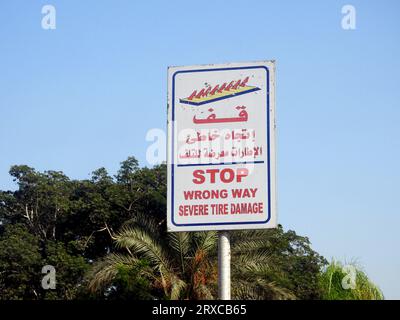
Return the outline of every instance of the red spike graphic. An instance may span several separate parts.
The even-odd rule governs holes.
[[[240,85],[241,81],[242,80],[238,80],[232,88],[234,90],[236,90],[239,85]]]
[[[197,94],[197,90],[196,90],[186,99],[190,100],[194,100],[193,99],[196,95]]]
[[[196,96],[197,99],[201,98],[206,96],[205,91],[206,90],[202,89],[201,90]]]
[[[240,86],[245,87],[246,86],[248,81],[249,81],[249,77],[247,77],[241,82]]]
[[[226,87],[227,83],[224,83],[220,88],[218,91],[220,94]]]
[[[212,90],[210,93],[210,95],[214,95],[218,90],[219,89],[219,85],[216,85]]]

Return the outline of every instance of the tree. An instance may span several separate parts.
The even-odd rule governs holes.
[[[384,298],[382,291],[369,279],[365,272],[361,270],[361,268],[354,263],[347,264],[345,267],[341,262],[333,261],[321,271],[319,280],[322,291],[322,298],[326,300],[383,300]]]
[[[103,256],[111,249],[113,243],[108,233],[118,229],[138,212],[146,212],[160,220],[164,219],[166,207],[166,165],[157,166],[151,169],[138,167],[138,162],[134,157],[130,157],[121,163],[121,167],[115,177],[110,176],[105,168],[100,168],[94,171],[90,180],[71,180],[61,172],[53,171],[38,172],[34,168],[24,165],[11,166],[10,173],[19,186],[17,191],[0,191],[0,221],[4,224],[23,224],[35,235],[43,241],[61,241],[66,244],[73,241],[80,245],[86,258],[93,260]]]
[[[81,298],[112,299],[199,299],[216,297],[216,232],[167,234],[166,223],[167,170],[165,164],[149,168],[141,168],[133,156],[124,161],[115,176],[110,175],[104,167],[94,170],[90,178],[83,180],[71,180],[60,171],[39,172],[26,165],[14,166],[9,171],[18,185],[18,191],[0,191],[0,227],[2,246],[0,250],[0,289],[7,287],[9,291],[0,290],[0,298],[12,297],[16,299],[71,299]],[[312,250],[309,240],[291,231],[284,232],[280,227],[274,230],[232,231],[232,288],[234,297],[250,299],[314,299],[322,296],[318,275],[326,260]],[[41,269],[46,264],[54,265],[57,273],[57,289],[52,291],[43,291],[40,285]],[[11,261],[18,261],[22,269],[13,271]],[[87,279],[81,279],[87,269],[90,275]],[[86,290],[87,285],[91,289],[91,293]],[[7,245],[14,250],[6,250]]]
[[[149,267],[140,269],[140,276],[152,283],[153,295],[157,295],[157,289],[162,289],[162,295],[157,298],[176,299],[210,299],[216,297],[217,262],[216,251],[217,238],[215,232],[165,233],[165,226],[146,215],[138,215],[130,225],[124,227],[114,238],[117,248],[124,250],[109,255],[94,268],[89,276],[90,281],[89,288],[94,292],[106,291],[113,286],[121,268],[129,270],[147,262]],[[307,238],[299,237],[292,231],[285,233],[280,226],[277,230],[232,231],[232,288],[234,298],[243,299],[308,299],[320,297],[318,282],[319,271],[325,260],[311,249]]]
[[[42,265],[42,258],[40,252],[39,238],[31,234],[23,225],[9,225],[3,231],[0,238],[0,300],[23,299],[36,299],[39,297],[40,285],[40,272]]]
[[[231,232],[232,258],[232,276],[235,280],[232,286],[233,295],[239,299],[317,299],[321,297],[321,292],[318,281],[320,269],[326,264],[326,260],[316,252],[311,249],[308,238],[299,236],[293,231],[284,232],[280,225],[275,229],[240,231]]]
[[[212,298],[216,295],[212,287],[216,278],[216,270],[214,262],[210,257],[213,253],[216,243],[216,232],[171,233],[166,236],[165,225],[160,225],[155,219],[139,213],[128,225],[124,226],[120,232],[114,236],[116,247],[123,250],[122,252],[112,253],[100,262],[89,275],[90,282],[89,287],[92,292],[106,291],[113,287],[120,274],[121,270],[138,270],[141,278],[151,282],[151,293],[163,299],[199,299]],[[138,266],[146,266],[139,269]]]
[[[72,242],[67,249],[62,242],[51,241],[43,242],[38,236],[34,235],[24,226],[20,224],[14,225],[7,225],[0,238],[0,299],[30,299],[71,299],[75,298],[79,290],[83,276],[88,268],[88,263],[77,253]],[[56,272],[56,290],[44,290],[41,285],[41,281],[44,274],[41,273],[42,267],[46,265],[50,265],[54,267]]]
[[[11,220],[12,222],[25,223],[33,233],[42,239],[50,239],[55,240],[57,227],[60,217],[68,212],[69,206],[70,185],[69,180],[62,172],[52,171],[47,171],[43,173],[36,172],[33,168],[24,165],[20,166],[12,166],[10,170],[10,174],[19,185],[19,189],[7,197],[3,194],[3,206],[2,204],[4,218]]]
[[[74,243],[65,244],[61,242],[52,241],[48,241],[43,251],[43,265],[50,265],[54,267],[56,272],[56,288],[53,290],[42,290],[43,299],[71,300],[76,298],[81,292],[85,272],[89,269],[89,264],[83,257],[78,254],[80,250],[75,247]]]

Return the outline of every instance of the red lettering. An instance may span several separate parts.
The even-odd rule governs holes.
[[[209,209],[208,210],[208,205],[180,205],[178,211],[180,216],[193,216],[204,215],[208,215]]]
[[[234,179],[235,174],[233,170],[231,169],[223,169],[221,172],[220,177],[221,181],[225,183],[229,183],[233,181]],[[226,173],[228,173],[228,177],[226,177]]]
[[[204,171],[202,170],[195,170],[193,173],[193,175],[195,179],[191,180],[196,184],[201,184],[205,182]]]
[[[248,176],[248,169],[246,168],[239,168],[237,171],[237,181],[240,182],[243,180],[241,179]]]
[[[218,189],[214,190],[198,190],[192,191],[194,190],[188,191],[183,191],[184,196],[185,200],[198,200],[219,199],[225,199],[227,198],[229,194],[227,189]]]
[[[219,172],[219,169],[210,169],[206,170],[207,171],[205,172],[210,174],[210,183],[215,183],[215,174]]]
[[[208,175],[209,183],[213,184],[217,182],[217,177],[219,177],[220,181],[224,183],[230,183],[235,180],[239,183],[243,181],[244,178],[248,176],[249,172],[247,168],[239,168],[235,170],[229,168],[225,168],[220,171],[220,169],[207,169],[206,171],[202,170],[197,170],[193,171],[193,175],[194,179],[192,179],[193,183],[198,184],[203,184],[206,180]]]

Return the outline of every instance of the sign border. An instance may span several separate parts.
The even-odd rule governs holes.
[[[270,89],[270,71],[268,66],[264,65],[253,65],[251,66],[218,68],[214,68],[187,70],[178,70],[172,74],[172,109],[171,113],[172,117],[172,128],[171,165],[171,196],[170,215],[172,224],[177,227],[187,227],[208,226],[231,225],[263,224],[267,224],[272,218],[271,209],[271,164],[270,151],[271,147],[270,126],[270,98],[271,94]],[[267,91],[266,95],[267,99],[266,103],[267,113],[267,144],[268,148],[267,163],[267,180],[268,190],[267,194],[268,202],[268,215],[266,221],[255,221],[233,222],[198,223],[194,223],[176,224],[174,218],[174,179],[175,181],[174,173],[175,159],[174,155],[175,131],[175,78],[178,74],[187,73],[221,71],[232,70],[245,70],[247,69],[265,69],[267,77],[266,82]],[[228,165],[241,164],[236,162],[229,163],[209,164],[212,165]],[[255,164],[260,162],[251,162]]]

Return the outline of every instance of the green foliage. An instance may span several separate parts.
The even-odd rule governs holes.
[[[31,232],[43,240],[49,239],[56,240],[56,235],[57,223],[69,210],[70,205],[69,198],[71,190],[69,180],[62,172],[50,171],[46,171],[43,173],[36,172],[34,169],[27,166],[13,166],[10,170],[10,174],[19,185],[19,189],[12,194],[8,193],[8,197],[5,197],[3,192],[2,213],[4,218],[14,223],[23,223],[29,228]]]
[[[81,279],[88,268],[88,264],[85,259],[77,254],[73,254],[65,248],[64,243],[53,241],[43,242],[36,236],[31,234],[25,226],[21,225],[7,225],[0,239],[0,299],[71,299],[75,298],[78,291]],[[41,280],[44,275],[40,272],[45,265],[50,265],[55,267],[56,273],[56,290],[44,290],[41,286]]]
[[[7,226],[0,238],[0,300],[21,299],[34,299],[38,298],[40,275],[42,265],[42,261],[40,251],[39,239],[34,235],[30,234],[24,226],[20,225]]]
[[[232,232],[232,260],[236,262],[232,264],[232,272],[235,279],[232,289],[235,297],[241,299],[318,299],[321,295],[318,279],[320,268],[326,264],[325,259],[311,249],[309,239],[299,236],[293,231],[284,232],[281,226],[275,229],[243,231]]]
[[[320,279],[320,284],[323,291],[322,298],[328,300],[383,300],[384,298],[383,294],[381,291],[355,263],[349,264],[347,265],[355,271],[355,281],[351,283],[351,274],[350,269],[344,269],[344,266],[341,262],[333,261],[321,272]],[[342,285],[344,281],[345,286]]]
[[[0,299],[215,299],[217,290],[216,241],[216,232],[166,233],[167,168],[165,164],[149,168],[140,168],[137,160],[132,156],[122,162],[115,176],[110,175],[104,167],[94,170],[90,178],[85,180],[71,180],[60,171],[40,171],[25,165],[11,166],[10,173],[19,188],[15,191],[0,191]],[[284,232],[281,227],[272,230],[232,231],[232,291],[235,298],[252,299],[315,299],[341,296],[331,286],[326,287],[327,279],[336,284],[337,273],[328,278],[329,268],[320,276],[320,270],[326,263],[325,259],[312,250],[309,240],[291,231]],[[41,286],[43,265],[53,265],[56,270],[56,290],[43,290]],[[359,293],[351,292],[353,297],[379,297],[380,291],[369,285],[365,274],[359,273],[358,280],[361,286]]]
[[[127,300],[132,299],[148,300],[156,298],[151,294],[151,286],[150,279],[144,275],[143,276],[143,271],[148,268],[148,264],[145,260],[141,260],[131,266],[123,265],[117,266],[117,273],[115,278],[114,285],[111,291],[108,295],[108,299],[123,299]]]
[[[90,286],[93,291],[106,290],[114,283],[118,275],[117,270],[123,264],[126,268],[131,267],[144,260],[149,262],[149,269],[145,273],[151,281],[153,290],[162,288],[165,299],[208,299],[216,297],[217,264],[216,253],[217,238],[215,232],[185,232],[165,234],[165,227],[161,228],[158,222],[146,215],[139,215],[115,236],[116,247],[126,254],[110,255],[96,271],[89,274]],[[234,298],[243,299],[314,299],[319,298],[321,293],[318,281],[320,268],[327,262],[311,249],[307,238],[299,237],[292,231],[285,233],[280,226],[277,230],[264,230],[232,232],[232,285]]]
[[[5,299],[73,299],[77,297],[86,298],[92,297],[86,292],[86,286],[81,277],[93,262],[103,259],[113,248],[113,241],[110,234],[140,213],[147,212],[160,221],[164,218],[166,207],[166,166],[162,165],[151,168],[139,168],[137,160],[131,157],[122,162],[120,169],[115,177],[110,176],[104,167],[93,171],[91,180],[71,180],[61,172],[53,171],[39,172],[26,165],[12,166],[9,173],[18,185],[18,191],[0,191],[0,230],[4,244],[0,250],[1,259],[0,288],[0,298]],[[55,265],[57,274],[57,283],[56,290],[43,291],[40,285],[42,276],[41,269],[46,264]],[[121,268],[121,277],[113,295],[127,295],[136,287],[127,283],[122,276],[128,272]],[[15,260],[20,267],[16,268],[10,263]],[[124,294],[124,284],[129,285]]]
[[[95,264],[88,274],[89,281],[95,276],[97,277],[96,282],[92,281],[87,284],[90,290],[87,294],[89,298],[99,300],[99,299],[116,300],[153,300],[162,293],[152,290],[151,283],[151,279],[148,275],[150,270],[148,262],[144,260],[139,260],[117,254],[110,254]]]
[[[88,270],[89,265],[83,257],[79,255],[79,251],[77,251],[73,243],[71,243],[66,247],[64,243],[60,242],[50,241],[46,243],[43,253],[43,260],[42,264],[54,266],[56,271],[56,290],[47,290],[43,292],[45,299],[64,299],[69,300],[73,299],[78,295],[84,274]]]
[[[94,292],[107,292],[119,282],[120,283],[121,270],[140,270],[141,279],[146,279],[151,286],[149,290],[149,295],[156,295],[160,299],[202,299],[215,297],[215,293],[207,285],[216,281],[215,267],[211,258],[216,244],[216,232],[184,233],[176,233],[166,234],[165,225],[161,224],[151,217],[147,215],[138,214],[135,218],[129,221],[115,236],[115,245],[122,253],[109,255],[104,259],[96,264],[93,271],[89,273],[89,288]],[[145,269],[143,265],[144,260],[147,264]]]

